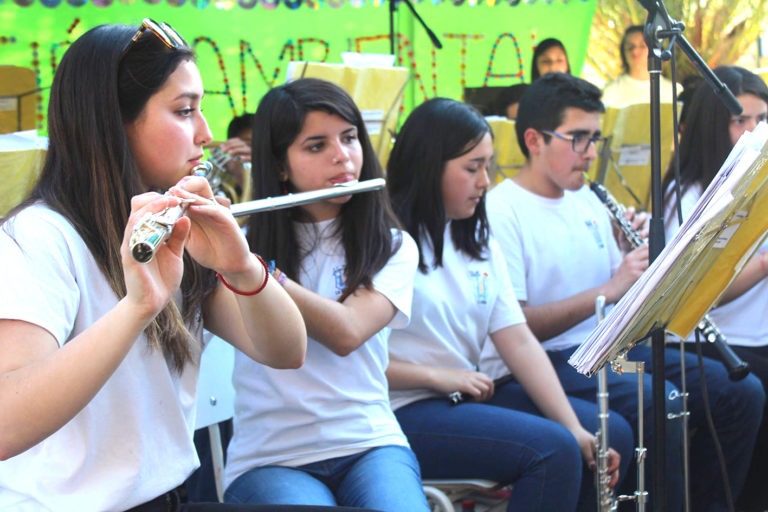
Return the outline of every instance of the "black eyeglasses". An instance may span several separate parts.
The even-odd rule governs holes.
[[[540,130],[541,133],[547,134],[558,138],[564,140],[570,141],[572,145],[572,150],[578,154],[583,154],[587,152],[591,143],[598,144],[606,139],[600,135],[597,135],[590,137],[586,134],[569,135],[557,133],[557,132],[546,130]]]
[[[144,18],[141,26],[123,51],[123,56],[127,53],[133,44],[141,38],[143,34],[149,31],[161,40],[168,48],[175,49],[187,49],[189,46],[182,36],[169,25],[163,22],[159,24],[150,18]]]

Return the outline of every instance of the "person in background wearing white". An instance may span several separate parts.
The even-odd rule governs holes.
[[[623,73],[604,87],[602,101],[606,106],[619,108],[630,104],[641,103],[650,103],[650,75],[648,69],[648,48],[645,42],[642,25],[633,25],[626,29],[621,41],[619,49],[623,69]],[[660,99],[662,103],[672,103],[674,99],[671,80],[660,76]]]

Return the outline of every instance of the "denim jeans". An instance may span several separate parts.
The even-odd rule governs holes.
[[[514,484],[508,507],[508,511],[571,511],[576,509],[582,482],[592,495],[592,505],[587,510],[594,510],[594,488],[591,472],[582,479],[584,468],[579,447],[571,433],[559,424],[523,410],[538,413],[520,384],[510,382],[496,389],[495,395],[486,403],[466,402],[453,406],[447,398],[421,400],[398,409],[395,413],[421,465],[424,478],[479,478]],[[631,429],[619,415],[611,415],[611,428],[616,431],[618,443],[624,445],[623,451],[632,449]],[[598,420],[595,405],[575,399],[572,403],[580,416],[587,409],[594,424]]]
[[[254,468],[236,478],[226,490],[224,497],[227,503],[326,505],[339,505],[368,508],[388,512],[425,512],[429,510],[421,485],[419,465],[412,451],[402,446],[382,446],[353,455],[325,460],[298,467],[268,466]]]
[[[734,501],[738,496],[744,482],[761,417],[765,395],[758,380],[752,376],[738,382],[730,381],[721,363],[705,358],[704,363],[708,392],[715,428],[724,452]],[[701,389],[701,375],[696,356],[689,353],[685,357],[690,430],[696,429],[690,448],[690,491],[693,511],[726,511],[724,488],[722,484],[717,457],[705,421]],[[681,510],[683,498],[682,453],[682,420],[678,418],[666,422],[666,503],[664,509],[672,512]],[[633,428],[637,429],[637,380],[634,374],[619,375],[609,370],[607,374],[611,409],[617,411],[629,421]],[[567,394],[589,400],[595,400],[595,381],[576,372],[566,361],[576,348],[548,353]],[[674,398],[682,382],[679,351],[665,349],[666,412],[679,413],[682,407],[681,400]],[[648,450],[646,469],[646,488],[649,492],[651,501],[654,478],[652,467],[647,463],[652,461],[653,417],[651,376],[646,374],[644,381],[644,443]],[[628,354],[628,360],[645,361],[647,373],[653,372],[651,347],[642,345],[634,347]],[[634,482],[625,482],[625,492],[635,488]]]

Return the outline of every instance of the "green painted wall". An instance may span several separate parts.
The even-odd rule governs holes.
[[[178,5],[139,2],[117,3],[104,7],[89,3],[76,7],[59,0],[46,0],[48,7],[35,0],[0,0],[0,64],[29,67],[36,70],[40,87],[50,86],[54,68],[69,43],[90,28],[103,23],[139,23],[144,16],[170,23],[189,41],[194,43],[207,91],[204,108],[215,136],[220,139],[232,114],[255,110],[259,99],[269,87],[284,82],[286,63],[292,59],[339,63],[344,50],[385,53],[389,50],[388,5],[377,2],[356,6],[347,0],[339,0],[340,7],[305,3],[295,10],[281,4],[271,10],[260,5],[247,9],[229,0],[207,5],[174,0]],[[404,4],[399,4],[396,20],[400,63],[413,71],[414,78],[406,91],[404,103],[406,111],[427,98],[438,95],[461,99],[462,86],[509,85],[528,79],[530,58],[535,42],[548,37],[559,37],[567,47],[573,72],[578,75],[583,62],[596,0],[532,1],[513,6],[504,1],[492,6],[487,4],[472,5],[456,0],[460,7],[451,2],[415,4],[416,9],[444,43],[443,49],[433,52],[429,41]],[[44,131],[45,102],[48,96],[43,93],[38,106],[38,127]],[[244,3],[258,0],[239,0]]]

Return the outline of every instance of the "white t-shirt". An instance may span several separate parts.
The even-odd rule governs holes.
[[[606,85],[603,92],[602,101],[606,106],[620,108],[630,104],[643,103],[650,103],[650,80],[638,80],[631,77],[625,73]],[[672,91],[672,81],[662,76],[660,80],[660,101],[663,103],[671,103],[675,100]]]
[[[413,319],[406,329],[393,331],[390,336],[390,356],[397,360],[436,367],[477,370],[482,346],[488,335],[509,326],[525,322],[524,315],[514,294],[500,249],[495,240],[491,238],[486,260],[476,260],[457,250],[451,237],[449,222],[444,233],[444,244],[441,267],[432,269],[434,251],[428,236],[422,248],[425,261],[429,267],[427,275],[417,271],[414,284]],[[440,396],[436,391],[428,389],[390,391],[393,410],[424,398]]]
[[[169,368],[160,350],[150,350],[143,334],[134,344],[123,361],[91,401],[67,424],[27,451],[0,463],[0,511],[52,510],[105,511],[124,510],[147,501],[181,484],[199,464],[192,440],[197,370],[189,364],[180,376]],[[116,305],[118,300],[85,244],[73,227],[64,217],[42,205],[35,205],[25,209],[0,229],[0,318],[22,320],[39,326],[50,332],[61,346],[73,339]]]
[[[755,347],[768,345],[768,279],[764,278],[742,295],[731,301],[710,311],[709,316],[726,338],[729,344],[737,346],[751,346]],[[676,196],[672,194],[673,199],[665,205],[665,220],[666,242],[670,242],[679,229],[676,210]],[[682,195],[681,205],[684,220],[691,214],[696,203],[703,192],[701,186],[697,183],[688,188]],[[758,250],[763,251],[768,250],[768,240]],[[673,181],[669,187],[675,186]],[[689,341],[693,341],[692,334]]]
[[[606,209],[587,186],[575,192],[565,190],[563,198],[554,199],[543,197],[528,191],[509,179],[505,179],[487,194],[487,210],[492,232],[498,241],[504,255],[515,294],[520,301],[527,301],[527,306],[537,306],[562,300],[607,282],[621,263],[622,255],[613,236],[611,222]],[[546,350],[561,350],[580,344],[597,325],[593,315],[561,334],[541,343]]]
[[[256,363],[241,353],[236,354],[234,381],[236,392],[235,402],[234,437],[229,445],[225,477],[225,487],[249,469],[267,465],[298,466],[360,452],[373,447],[388,445],[409,446],[390,407],[385,371],[388,365],[387,339],[391,328],[402,328],[408,324],[411,310],[413,278],[418,262],[417,248],[412,238],[405,232],[393,231],[394,238],[403,237],[400,248],[373,278],[374,289],[386,297],[398,310],[391,323],[345,357],[337,355],[319,341],[309,338],[305,363],[300,369],[276,370]],[[317,223],[294,223],[302,247],[314,247],[313,251],[303,260],[299,280],[302,285],[324,297],[338,299],[344,287],[345,254],[340,240],[332,235],[334,220]]]

